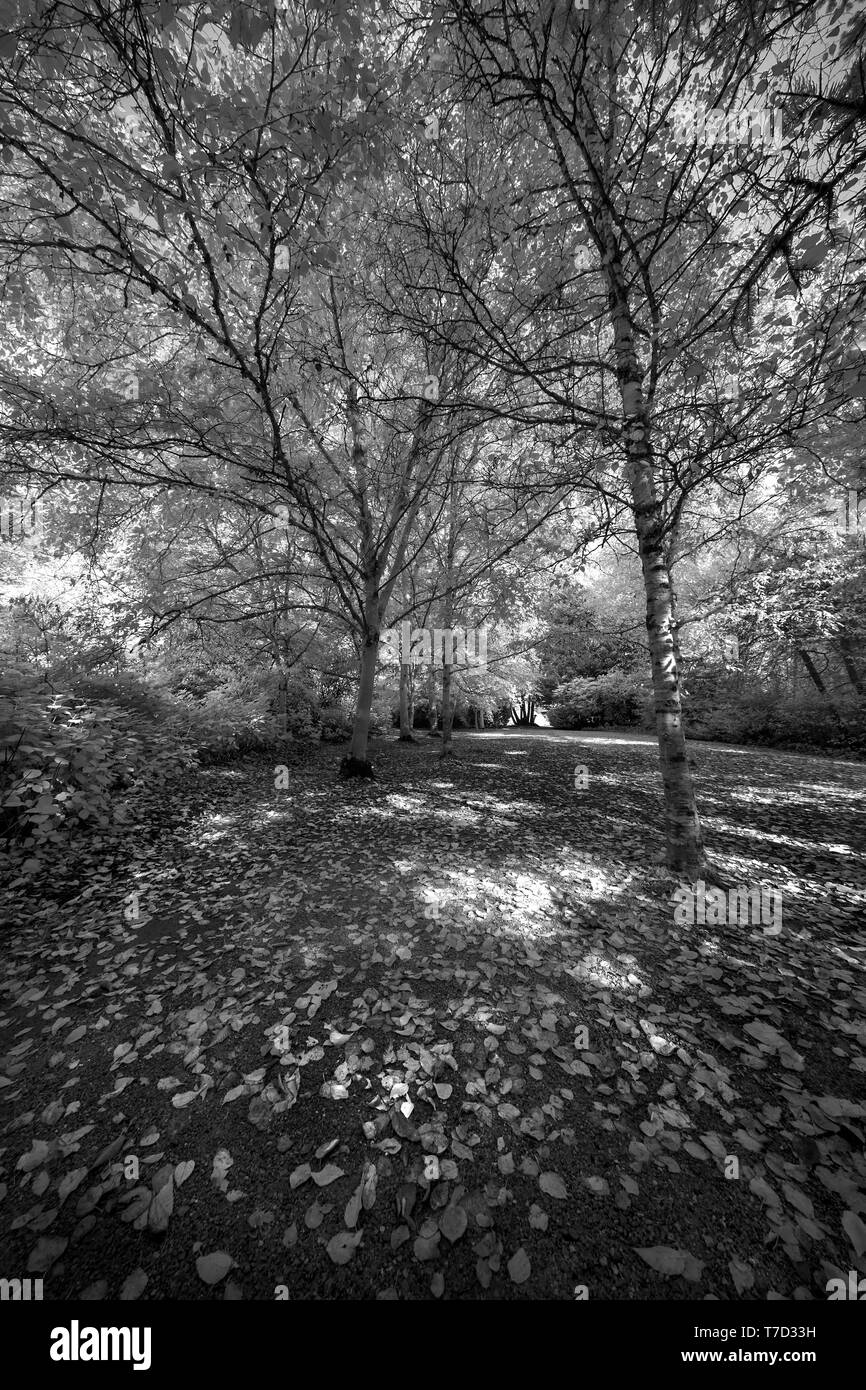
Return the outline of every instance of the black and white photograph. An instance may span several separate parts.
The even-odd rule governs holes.
[[[857,1316],[823,1304],[866,1301],[866,12],[859,0],[2,0],[0,30],[0,1324],[33,1369],[57,1376],[100,1361],[150,1373],[219,1371],[224,1350],[204,1327],[295,1338],[304,1326],[280,1303],[569,1303],[567,1335],[641,1373],[694,1363],[813,1364]],[[440,1308],[421,1334],[457,1327]]]

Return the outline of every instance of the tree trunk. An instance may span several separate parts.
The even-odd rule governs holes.
[[[839,647],[842,661],[851,684],[861,697],[866,693],[866,689],[853,656],[853,645],[849,637],[841,636],[839,640]]]
[[[613,329],[617,377],[622,400],[627,471],[646,598],[646,622],[652,667],[656,723],[665,806],[667,864],[671,868],[694,879],[705,869],[705,854],[690,771],[682,718],[679,670],[676,662],[672,586],[665,555],[662,505],[656,494],[649,413],[643,390],[643,377],[636,350],[625,281],[614,230],[608,218],[604,218],[609,311]]]
[[[661,518],[659,503],[654,499],[649,466],[644,461],[632,460],[629,468],[641,563],[646,595],[646,622],[651,656],[656,722],[666,814],[667,862],[672,869],[696,876],[704,865],[704,849],[689,767],[681,710],[680,686],[675,651],[669,578],[659,537]]]
[[[360,675],[352,738],[349,755],[342,763],[341,770],[344,776],[372,776],[372,768],[367,756],[371,711],[380,636],[381,619],[378,586],[378,577],[374,574],[368,574],[365,579],[365,633],[360,655]]]
[[[374,687],[379,635],[378,633],[367,633],[361,653],[360,677],[350,753],[351,758],[361,762],[367,762],[367,756],[371,710]]]
[[[833,718],[837,724],[841,725],[840,715],[824,683],[823,679],[805,648],[798,649],[804,666],[815,686],[822,695]]]
[[[822,678],[814,664],[809,654],[803,647],[798,650],[804,666],[812,681],[819,692],[827,701],[830,705],[830,698]]]
[[[276,707],[276,711],[279,734],[282,739],[287,739],[287,703],[288,677],[285,671],[281,670],[278,682]]]
[[[412,728],[412,721],[410,709],[410,666],[408,662],[402,662],[400,669],[399,700],[399,713],[400,725],[399,738],[403,741],[413,741]]]
[[[440,757],[445,758],[452,752],[453,707],[452,694],[452,668],[451,663],[443,664],[442,722],[442,745]]]
[[[428,720],[429,724],[428,735],[430,737],[438,736],[436,728],[438,721],[438,711],[436,699],[436,676],[435,665],[431,664],[428,682]]]
[[[474,711],[475,727],[476,731],[483,731],[485,726],[484,715],[483,711],[480,706],[476,706]]]

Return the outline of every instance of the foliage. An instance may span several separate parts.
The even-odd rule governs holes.
[[[5,672],[0,687],[0,740],[4,748],[0,768],[0,829],[5,837],[34,854],[59,845],[79,833],[102,834],[128,825],[155,811],[155,799],[192,765],[192,752],[179,724],[152,694],[131,691],[129,682],[103,683],[90,698],[55,690],[34,667],[20,666]]]
[[[817,750],[841,752],[861,756],[866,755],[866,701],[857,699],[852,691],[844,700],[833,705],[816,693],[790,697],[753,687],[744,691],[729,690],[724,696],[715,695],[710,699],[688,698],[686,704],[690,737],[728,742],[775,746],[800,750]]]
[[[549,722],[553,728],[572,729],[618,726],[630,727],[643,722],[645,704],[648,692],[648,680],[641,674],[618,668],[596,678],[578,677],[557,687],[554,693],[554,703],[548,709]]]

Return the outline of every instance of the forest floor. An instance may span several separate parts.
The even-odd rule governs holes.
[[[781,892],[782,924],[673,925],[675,880],[663,866],[662,799],[654,743],[640,737],[492,731],[457,736],[453,759],[440,763],[438,740],[375,743],[376,782],[338,781],[339,747],[293,754],[286,790],[276,790],[273,766],[256,760],[198,773],[152,843],[140,842],[126,863],[87,860],[74,897],[7,879],[2,964],[2,1145],[2,1277],[43,1276],[45,1298],[394,1298],[825,1299],[827,1280],[866,1270],[866,938],[866,766],[761,750],[694,745],[696,783],[716,882]],[[575,790],[574,764],[587,765],[588,789]]]

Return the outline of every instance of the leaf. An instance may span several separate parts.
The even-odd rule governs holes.
[[[585,1179],[586,1183],[590,1190],[599,1195],[609,1195],[610,1190],[608,1182],[600,1176],[592,1175]]]
[[[533,1203],[530,1209],[529,1219],[530,1225],[533,1229],[537,1229],[543,1231],[547,1229],[549,1221],[548,1215],[538,1205]]]
[[[108,1291],[108,1282],[104,1279],[94,1281],[78,1294],[78,1298],[83,1301],[97,1301],[105,1298]]]
[[[142,1187],[138,1187],[124,1194],[120,1200],[128,1203],[120,1219],[127,1224],[134,1222],[148,1211],[153,1198],[152,1190]]]
[[[444,1209],[439,1216],[439,1229],[449,1242],[453,1244],[463,1236],[468,1226],[468,1216],[466,1211],[462,1206],[452,1205]]]
[[[192,1173],[195,1167],[195,1160],[187,1160],[176,1165],[174,1172],[174,1182],[176,1187],[180,1187]]]
[[[439,1244],[439,1235],[438,1232],[434,1235],[429,1237],[418,1236],[414,1242],[413,1247],[415,1258],[422,1262],[431,1260],[435,1258],[438,1252]]]
[[[453,1094],[453,1087],[450,1083],[434,1082],[434,1089],[440,1100],[447,1100]]]
[[[866,1226],[857,1214],[848,1209],[842,1216],[842,1226],[854,1246],[856,1256],[860,1259],[866,1252]]]
[[[366,1166],[362,1181],[362,1203],[364,1210],[370,1210],[375,1205],[378,1176],[376,1164],[371,1162]]]
[[[148,1276],[142,1268],[136,1268],[125,1280],[119,1295],[120,1301],[130,1301],[138,1299],[148,1283]]]
[[[568,1195],[565,1185],[561,1177],[557,1174],[553,1172],[545,1172],[540,1175],[539,1180],[539,1185],[542,1191],[547,1195],[559,1200],[566,1200]]]
[[[318,1172],[311,1173],[312,1179],[317,1186],[322,1187],[330,1184],[346,1174],[343,1170],[334,1164],[329,1164]]]
[[[768,1206],[780,1207],[781,1203],[780,1199],[774,1189],[769,1186],[764,1179],[756,1177],[750,1180],[749,1185],[750,1190],[762,1200]]]
[[[360,1184],[347,1203],[345,1208],[344,1217],[345,1225],[349,1228],[353,1228],[356,1224],[361,1210],[362,1192],[362,1185]]]
[[[798,1210],[809,1219],[814,1218],[814,1208],[811,1201],[802,1190],[789,1183],[782,1183],[782,1189],[789,1202]]]
[[[293,1190],[302,1185],[312,1176],[312,1171],[309,1163],[304,1163],[295,1168],[289,1177],[290,1188]]]
[[[343,1231],[333,1236],[326,1246],[327,1253],[332,1262],[338,1265],[344,1265],[352,1259],[354,1252],[362,1238],[362,1232]]]
[[[785,1038],[775,1029],[760,1020],[756,1020],[744,1026],[744,1031],[760,1043],[774,1049],[790,1048]]]
[[[179,1093],[172,1096],[172,1105],[176,1108],[183,1108],[191,1103],[198,1095],[198,1091],[193,1090]]]
[[[308,1229],[316,1229],[321,1225],[324,1218],[324,1212],[317,1199],[307,1209],[304,1216],[304,1223]]]
[[[33,1140],[30,1151],[20,1157],[16,1165],[16,1171],[30,1172],[36,1167],[41,1165],[49,1156],[51,1149],[51,1144],[41,1140]]]
[[[61,1237],[41,1237],[32,1251],[28,1259],[27,1268],[28,1273],[46,1273],[63,1253],[68,1244],[68,1239]]]
[[[168,1181],[161,1186],[153,1198],[148,1213],[148,1228],[155,1233],[161,1233],[166,1231],[173,1211],[174,1201],[174,1182],[172,1176]]]
[[[669,1247],[657,1246],[649,1248],[633,1247],[641,1258],[655,1270],[668,1275],[680,1275],[693,1282],[699,1281],[704,1264],[687,1252]]]
[[[738,1259],[732,1258],[729,1262],[728,1267],[737,1292],[740,1296],[750,1290],[754,1284],[754,1273],[751,1267]]]
[[[235,1266],[235,1260],[227,1253],[220,1250],[204,1256],[199,1257],[196,1261],[196,1269],[202,1281],[209,1285],[214,1285],[224,1278],[230,1269]]]
[[[339,1144],[339,1136],[323,1143],[315,1152],[315,1159],[321,1160],[334,1150]]]
[[[531,1262],[524,1248],[520,1247],[508,1262],[507,1269],[512,1282],[519,1285],[525,1283],[531,1275]]]
[[[233,1165],[234,1160],[227,1149],[220,1148],[214,1157],[211,1176],[211,1180],[223,1191],[227,1187],[226,1174]]]
[[[60,1199],[61,1205],[70,1194],[71,1192],[75,1191],[87,1175],[89,1169],[85,1168],[81,1168],[72,1171],[65,1176],[59,1185],[58,1194]]]

